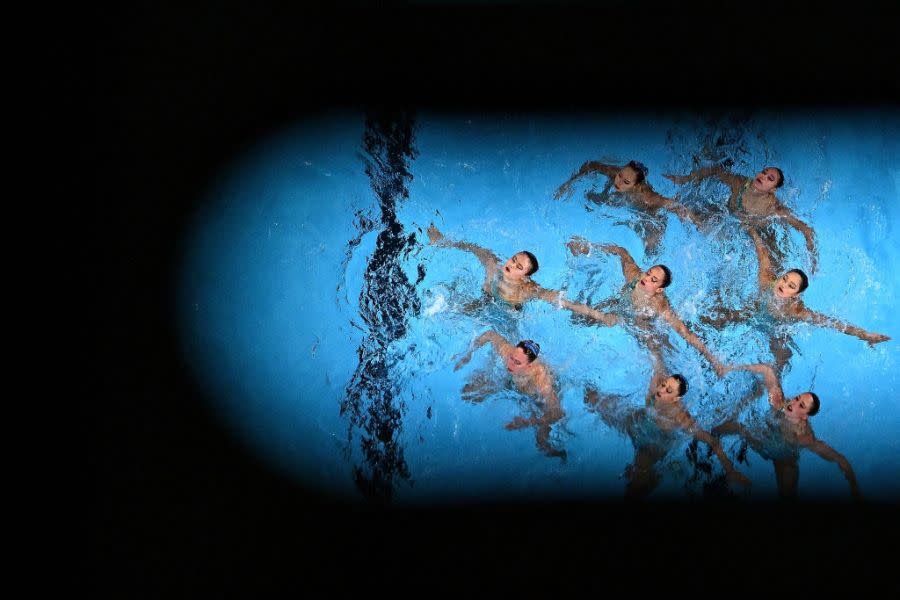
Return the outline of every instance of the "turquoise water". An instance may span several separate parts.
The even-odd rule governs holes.
[[[894,113],[807,113],[742,115],[508,116],[419,114],[412,125],[411,152],[390,163],[365,136],[374,130],[361,114],[342,114],[302,123],[258,144],[237,164],[216,176],[184,242],[184,264],[176,303],[182,323],[184,357],[226,425],[251,453],[305,486],[348,499],[381,498],[396,504],[547,498],[615,498],[623,496],[626,466],[634,460],[633,443],[584,405],[587,386],[620,396],[627,406],[640,407],[651,376],[649,356],[626,329],[589,326],[550,304],[532,300],[519,312],[494,306],[470,315],[461,306],[478,296],[484,270],[472,254],[428,245],[424,230],[432,222],[448,237],[485,246],[504,259],[527,248],[541,261],[535,282],[593,304],[617,292],[624,280],[614,257],[572,257],[564,245],[573,235],[624,246],[643,268],[662,261],[675,273],[667,294],[676,312],[726,362],[770,362],[766,333],[746,325],[715,331],[698,323],[717,289],[733,304],[751,296],[756,288],[756,260],[750,240],[729,217],[715,218],[703,232],[671,215],[657,253],[650,257],[632,226],[640,214],[627,207],[597,207],[585,195],[602,188],[605,177],[584,178],[565,199],[553,200],[554,190],[588,159],[621,165],[634,158],[649,166],[649,181],[658,192],[699,208],[723,204],[729,195],[724,185],[675,186],[662,173],[688,173],[694,156],[702,161],[733,160],[733,171],[750,176],[767,164],[782,167],[787,179],[777,196],[818,235],[819,267],[803,297],[808,307],[894,339],[871,348],[854,337],[802,323],[791,327],[795,351],[782,383],[787,397],[812,389],[822,400],[822,410],[810,421],[817,437],[848,458],[864,498],[897,500],[900,470],[897,330],[890,313],[896,302],[898,246],[893,235],[900,220],[900,121]],[[537,451],[533,430],[506,431],[502,425],[529,410],[531,401],[512,390],[500,391],[478,405],[461,400],[461,389],[480,369],[498,375],[499,361],[486,346],[459,372],[452,367],[476,336],[491,327],[509,338],[538,340],[542,358],[556,372],[565,418],[553,427],[550,440],[568,453],[564,462]],[[716,490],[747,501],[778,497],[772,463],[731,437],[721,438],[728,455],[753,484],[749,492],[712,486],[723,469],[702,443],[694,454],[689,436],[680,436],[657,469],[662,478],[650,498],[699,498]],[[745,372],[718,378],[700,355],[671,332],[670,370],[684,374],[691,386],[683,404],[705,430],[723,422],[754,379]],[[849,488],[837,466],[805,450],[800,453],[797,493],[801,499],[849,498]],[[803,239],[795,230],[781,230],[787,264],[811,271]],[[767,409],[762,397],[737,415],[740,422],[753,425]]]

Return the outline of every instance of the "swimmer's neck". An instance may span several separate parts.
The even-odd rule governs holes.
[[[530,280],[527,276],[517,280],[509,279],[505,271],[501,269],[500,274],[503,282],[513,286],[520,287],[527,285]]]

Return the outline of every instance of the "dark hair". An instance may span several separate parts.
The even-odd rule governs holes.
[[[807,275],[802,270],[798,269],[791,269],[786,273],[797,273],[801,280],[799,290],[800,294],[801,293],[808,288],[808,284],[809,284]]]
[[[670,269],[666,266],[662,264],[657,264],[650,268],[659,267],[664,273],[663,283],[660,287],[664,288],[670,285],[672,281],[672,275]]]
[[[815,393],[811,392],[807,392],[812,398],[812,406],[806,416],[811,417],[817,414],[820,408],[820,402],[818,397]]]
[[[531,252],[522,250],[524,251],[518,252],[527,256],[531,264],[531,268],[525,274],[529,276],[537,271],[539,268],[538,260]]]
[[[648,171],[647,167],[642,163],[632,160],[627,163],[626,167],[630,167],[634,170],[636,174],[635,181],[635,185],[642,183],[645,179]]]
[[[670,376],[678,381],[678,397],[682,397],[686,394],[688,389],[688,385],[686,379],[680,374],[674,374]]]
[[[531,340],[521,340],[515,347],[521,348],[526,355],[529,360],[529,363],[534,361],[537,357],[540,351],[540,346],[535,342]]]
[[[785,178],[783,172],[780,168],[772,166],[764,167],[763,171],[769,169],[773,169],[778,173],[779,179],[778,183],[776,184],[776,188],[780,188],[784,184]]]

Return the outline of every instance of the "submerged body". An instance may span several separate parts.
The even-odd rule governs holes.
[[[748,426],[732,419],[712,429],[715,436],[738,435],[754,449],[759,455],[773,463],[779,497],[783,499],[795,499],[797,495],[800,453],[801,449],[808,449],[827,461],[836,462],[849,485],[852,497],[858,499],[860,495],[854,472],[846,458],[827,444],[816,438],[808,419],[818,413],[820,403],[818,398],[813,392],[805,392],[789,399],[785,398],[776,370],[771,365],[762,364],[728,365],[727,370],[746,370],[760,375],[768,394],[769,410],[762,422],[752,423]]]
[[[658,485],[662,478],[656,467],[669,453],[677,440],[679,433],[684,433],[709,445],[713,450],[724,468],[728,479],[746,487],[751,482],[735,468],[717,439],[699,426],[684,406],[681,399],[687,390],[686,380],[679,375],[667,375],[660,356],[654,353],[653,373],[644,406],[639,408],[623,406],[625,399],[614,395],[602,395],[592,388],[585,392],[585,403],[597,411],[608,426],[626,435],[631,439],[635,451],[633,463],[627,467],[625,497],[629,499],[640,499],[649,495]]]
[[[564,416],[558,395],[556,378],[549,366],[537,357],[540,350],[537,344],[529,340],[525,340],[514,346],[494,331],[488,331],[478,336],[472,346],[456,364],[454,370],[458,370],[470,361],[472,354],[479,348],[488,343],[492,345],[495,351],[503,360],[508,376],[508,381],[496,381],[484,373],[477,374],[463,389],[463,398],[472,402],[481,402],[507,385],[534,400],[540,409],[540,415],[527,418],[517,417],[504,426],[510,430],[531,427],[536,427],[536,444],[539,450],[547,455],[565,459],[567,452],[553,447],[549,440],[551,426]]]

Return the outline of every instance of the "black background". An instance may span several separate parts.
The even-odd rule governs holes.
[[[644,111],[793,110],[897,111],[897,54],[891,18],[864,2],[833,10],[812,4],[787,11],[771,3],[748,5],[738,14],[721,14],[717,4],[560,3],[459,5],[343,2],[329,8],[182,5],[162,8],[148,4],[116,8],[99,18],[93,100],[96,133],[85,152],[95,167],[98,228],[91,265],[107,277],[97,277],[99,348],[105,369],[100,379],[102,401],[93,407],[93,486],[86,520],[88,535],[87,576],[95,594],[149,595],[294,590],[417,592],[559,589],[607,591],[659,587],[680,591],[797,590],[825,591],[844,581],[858,587],[897,586],[889,549],[897,532],[896,504],[655,504],[639,509],[615,501],[576,505],[511,504],[387,511],[341,505],[280,477],[238,445],[214,417],[178,353],[171,309],[171,278],[178,261],[177,244],[210,179],[249,146],[284,125],[342,108],[377,110],[414,109],[507,114],[640,114]]]

